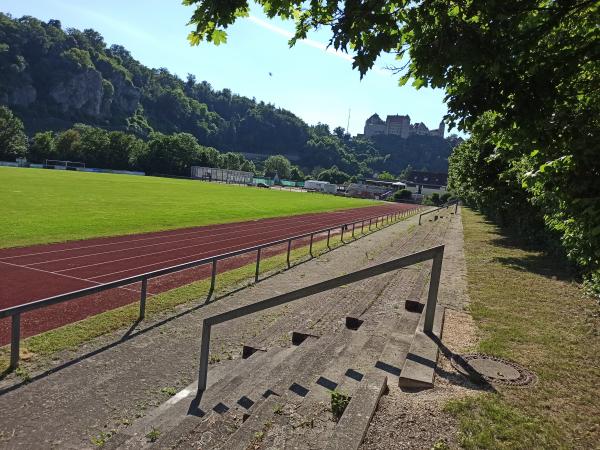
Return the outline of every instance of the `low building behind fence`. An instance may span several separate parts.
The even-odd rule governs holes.
[[[251,172],[247,172],[234,170],[214,168],[194,166],[191,167],[191,177],[194,179],[198,179],[210,181],[218,181],[227,183],[242,184],[253,184],[253,180],[254,174]]]

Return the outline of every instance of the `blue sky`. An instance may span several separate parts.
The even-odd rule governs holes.
[[[186,24],[193,12],[193,8],[184,6],[177,0],[95,0],[3,0],[1,10],[14,16],[31,15],[42,20],[59,19],[64,27],[93,28],[101,33],[109,45],[114,43],[123,45],[142,63],[151,67],[164,67],[184,78],[191,72],[200,80],[206,80],[216,89],[230,88],[233,92],[268,102],[290,110],[310,124],[327,123],[333,128],[339,126],[346,127],[350,108],[350,130],[352,134],[361,132],[366,119],[375,112],[384,118],[389,114],[409,114],[413,122],[422,121],[430,128],[436,128],[446,110],[441,90],[424,89],[416,90],[410,86],[399,87],[397,77],[383,68],[395,62],[390,54],[380,58],[375,69],[361,80],[358,72],[352,69],[349,55],[324,50],[329,36],[326,30],[313,33],[308,41],[301,42],[289,49],[286,35],[294,28],[292,23],[267,19],[258,8],[253,8],[251,17],[237,22],[228,31],[228,43],[217,47],[207,42],[192,48],[185,39],[190,29]]]

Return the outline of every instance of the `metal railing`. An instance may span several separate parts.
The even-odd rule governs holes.
[[[444,244],[429,249],[398,258],[393,260],[321,282],[264,300],[210,317],[203,319],[199,367],[197,398],[206,390],[209,357],[211,328],[215,325],[278,306],[351,283],[360,281],[378,275],[429,260],[433,260],[427,302],[425,306],[425,314],[423,332],[432,332],[438,293],[444,249]]]
[[[459,200],[454,200],[449,202],[448,202],[441,206],[425,212],[420,214],[419,216],[419,220],[418,224],[421,225],[421,218],[426,215],[440,210],[442,209],[446,209],[451,206],[455,204],[455,210],[454,212],[456,215],[459,203]]]
[[[9,371],[18,368],[20,345],[20,320],[23,313],[56,304],[77,299],[104,291],[129,285],[141,281],[139,319],[143,321],[145,317],[148,280],[157,277],[204,265],[211,264],[211,282],[206,301],[210,300],[215,289],[218,261],[253,252],[256,252],[256,266],[254,280],[259,282],[261,255],[263,249],[287,242],[287,268],[291,267],[290,255],[293,241],[310,238],[309,249],[310,257],[313,257],[313,244],[315,236],[327,233],[327,248],[331,251],[330,240],[333,231],[341,230],[341,242],[345,244],[344,233],[351,229],[352,237],[356,239],[355,233],[357,224],[361,224],[361,235],[368,224],[368,230],[371,231],[373,226],[378,229],[385,224],[390,224],[419,212],[422,208],[415,208],[410,210],[373,216],[352,222],[347,222],[330,227],[230,252],[212,256],[117,280],[19,305],[0,310],[0,318],[12,317],[11,328],[10,357]]]

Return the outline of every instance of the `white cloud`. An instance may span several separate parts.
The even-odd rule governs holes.
[[[297,42],[299,43],[325,52],[347,61],[353,61],[353,57],[346,53],[337,50],[321,42],[310,39],[304,39]],[[250,15],[249,20],[261,27],[275,33],[285,37],[288,39],[292,38],[294,34],[269,22],[252,15]]]
[[[298,41],[298,43],[320,50],[344,60],[351,62],[353,61],[353,57],[347,53],[337,50],[332,47],[329,47],[324,43],[311,39],[305,39]],[[291,32],[253,15],[249,15],[248,20],[265,29],[289,39],[295,35]],[[371,72],[385,76],[393,76],[392,72],[376,65],[371,68]]]

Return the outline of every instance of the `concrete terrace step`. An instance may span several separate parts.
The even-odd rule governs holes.
[[[148,447],[151,443],[147,441],[146,434],[153,429],[159,430],[163,434],[176,427],[188,417],[202,417],[210,413],[217,404],[229,394],[235,392],[236,387],[240,385],[253,373],[259,373],[264,376],[269,369],[269,362],[273,363],[279,360],[278,355],[283,354],[284,358],[290,350],[278,347],[249,359],[228,362],[208,371],[208,386],[199,404],[190,409],[190,404],[196,393],[197,383],[193,383],[145,417],[136,422],[131,426],[112,438],[109,442],[113,448],[141,448]]]
[[[346,347],[352,345],[353,331],[343,328],[338,332],[332,335],[322,336],[315,347],[310,351],[304,353],[294,364],[282,369],[277,381],[272,384],[271,391],[275,394],[269,397],[271,404],[275,401],[281,404],[298,404],[316,388],[323,389],[322,387],[312,384],[311,380],[331,361],[332,355],[342,353]],[[263,417],[267,419],[277,413],[260,404],[255,406],[251,416],[227,441],[221,448],[247,448],[243,445],[249,445],[255,433],[261,433]]]
[[[254,364],[235,376],[232,381],[224,385],[221,391],[205,401],[204,396],[210,396],[209,390],[204,394],[200,404],[206,406],[202,409],[206,414],[202,416],[190,414],[178,425],[158,440],[156,448],[167,448],[184,447],[188,445],[194,445],[198,437],[203,438],[203,445],[216,445],[222,438],[234,432],[242,422],[247,411],[259,399],[255,396],[250,397],[245,394],[252,392],[264,392],[270,375],[282,361],[287,360],[296,350],[295,346],[284,348],[276,347],[264,353],[253,355],[249,360],[255,359]],[[201,436],[204,432],[210,430],[210,436]]]
[[[281,396],[270,401],[271,407],[259,406],[254,410],[252,416],[221,448],[245,448],[259,437],[267,448],[321,448],[326,444],[328,435],[334,432],[335,426],[329,407],[331,400],[330,390],[341,388],[345,394],[352,397],[361,385],[366,373],[385,378],[386,373],[377,363],[382,359],[381,355],[389,345],[389,336],[396,336],[399,322],[408,319],[403,312],[372,326],[366,323],[365,328],[349,333],[345,330],[343,338],[336,337],[323,353],[327,357],[320,371],[319,364],[315,364],[293,379],[297,389],[296,393],[289,390],[281,391]],[[404,352],[408,351],[410,336],[404,335]],[[418,320],[412,319],[413,332]],[[275,403],[281,406],[275,408]]]
[[[304,364],[306,353],[310,354],[319,344],[318,339],[309,337],[300,346],[281,350],[278,354],[279,357],[269,361],[274,350],[270,349],[265,352],[257,352],[245,361],[250,361],[256,358],[257,364],[263,364],[263,370],[250,373],[245,373],[247,382],[234,388],[234,393],[222,396],[218,403],[222,404],[216,410],[211,410],[209,415],[201,420],[190,415],[176,427],[169,431],[165,437],[158,439],[157,448],[168,448],[182,446],[182,448],[189,444],[195,445],[201,439],[205,448],[214,448],[227,436],[214,431],[215,426],[221,426],[225,423],[235,427],[229,434],[237,428],[246,414],[250,414],[255,406],[274,393],[269,389],[282,372],[293,370],[296,366]],[[210,432],[210,437],[204,436],[205,432]],[[242,403],[237,402],[243,398]],[[225,384],[224,389],[229,387]]]
[[[331,400],[331,390],[335,389],[353,399],[364,383],[369,373],[371,377],[384,378],[391,376],[388,371],[394,372],[396,381],[402,364],[402,358],[408,351],[413,334],[401,334],[398,330],[408,329],[413,333],[417,323],[412,314],[403,312],[387,318],[372,327],[367,317],[364,325],[356,332],[352,341],[340,355],[332,360],[321,372],[313,377],[314,389],[293,412],[293,420],[296,424],[311,423],[311,427],[304,429],[294,428],[285,423],[277,431],[277,422],[273,421],[272,433],[281,437],[290,448],[323,448],[329,435],[335,432],[337,428],[330,410]],[[406,322],[413,322],[408,327],[402,324]],[[319,390],[318,385],[325,387]],[[356,345],[359,341],[363,346]]]
[[[409,389],[423,389],[432,388],[434,384],[434,380],[439,354],[439,349],[438,342],[441,341],[442,335],[445,312],[445,307],[438,305],[436,309],[433,330],[433,334],[427,334],[423,332],[423,321],[425,314],[422,314],[420,322],[403,365],[401,375],[399,379],[399,387]]]
[[[365,379],[354,395],[336,426],[327,443],[326,450],[351,450],[359,448],[365,436],[371,420],[377,408],[380,398],[387,390],[387,379],[385,375],[374,372],[370,372]]]

